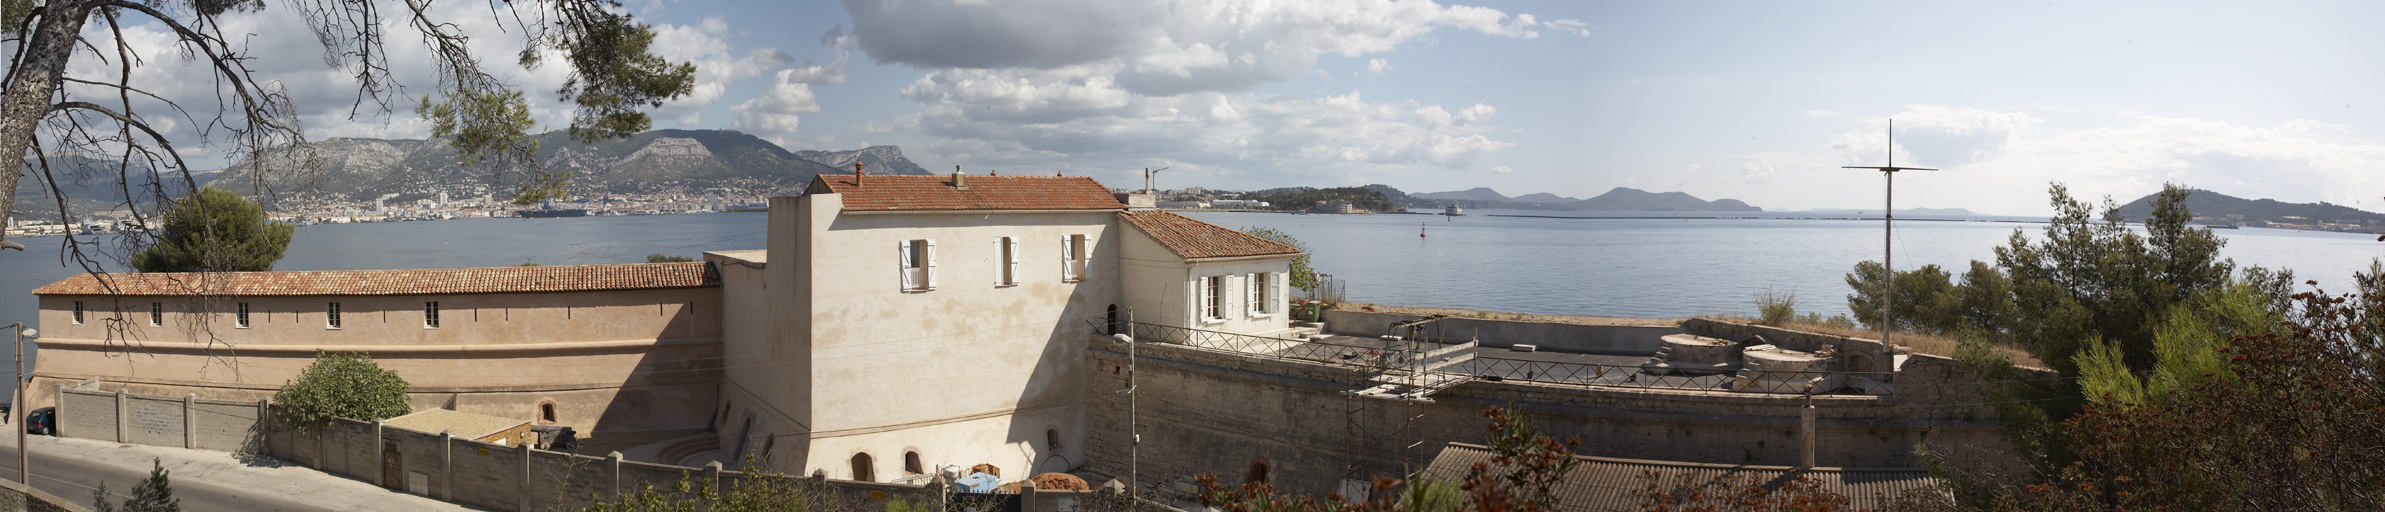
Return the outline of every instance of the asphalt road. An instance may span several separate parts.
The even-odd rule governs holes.
[[[33,487],[86,506],[92,505],[93,491],[105,482],[110,504],[120,504],[129,497],[130,490],[148,477],[148,473],[82,459],[71,454],[54,454],[43,451],[41,441],[37,439],[31,460]],[[226,488],[195,479],[175,478],[169,473],[174,497],[179,499],[182,510],[194,512],[238,512],[323,510],[324,506],[293,502],[252,490]],[[18,477],[17,454],[13,442],[0,447],[0,478],[14,480]]]

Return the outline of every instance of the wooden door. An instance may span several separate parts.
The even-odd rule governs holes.
[[[404,475],[402,457],[397,440],[385,437],[382,441],[383,485],[389,489],[404,490]]]

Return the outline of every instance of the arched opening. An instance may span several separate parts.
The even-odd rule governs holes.
[[[1246,485],[1250,484],[1271,483],[1272,463],[1264,457],[1258,457],[1251,461],[1245,475],[1244,481]]]
[[[1047,448],[1049,451],[1056,452],[1062,451],[1063,446],[1061,442],[1060,433],[1055,429],[1047,429]]]
[[[551,425],[558,422],[558,416],[556,410],[556,404],[551,401],[546,401],[539,404],[539,418],[542,423]]]
[[[870,455],[865,452],[855,454],[851,460],[853,480],[865,482],[874,482],[874,461]]]
[[[924,474],[924,465],[918,452],[914,451],[906,451],[904,459],[904,470],[907,475],[911,475]]]
[[[1107,334],[1113,335],[1121,333],[1122,327],[1118,306],[1114,304],[1108,306],[1107,311],[1106,318],[1108,330]]]
[[[1873,366],[1873,359],[1866,354],[1856,353],[1851,353],[1846,355],[1843,371],[1860,372],[1867,372],[1884,371]]]

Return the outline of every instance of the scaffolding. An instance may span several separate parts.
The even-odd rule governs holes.
[[[1366,477],[1368,455],[1395,448],[1399,452],[1402,476],[1412,475],[1421,470],[1415,450],[1426,443],[1423,430],[1415,424],[1422,419],[1433,394],[1475,379],[1474,375],[1437,371],[1472,361],[1478,341],[1449,344],[1441,322],[1446,315],[1393,323],[1379,340],[1383,342],[1381,348],[1368,354],[1364,365],[1355,366],[1358,384],[1370,387],[1344,392],[1345,439],[1349,442],[1340,494],[1350,500],[1364,500],[1373,487]],[[1393,415],[1386,425],[1371,425],[1371,418],[1386,414]]]

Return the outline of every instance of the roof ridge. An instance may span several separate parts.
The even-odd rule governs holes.
[[[571,265],[410,269],[381,269],[77,274],[31,290],[35,295],[125,295],[148,296],[221,295],[272,296],[345,295],[409,295],[589,291],[720,286],[719,270],[708,262],[668,262]]]

